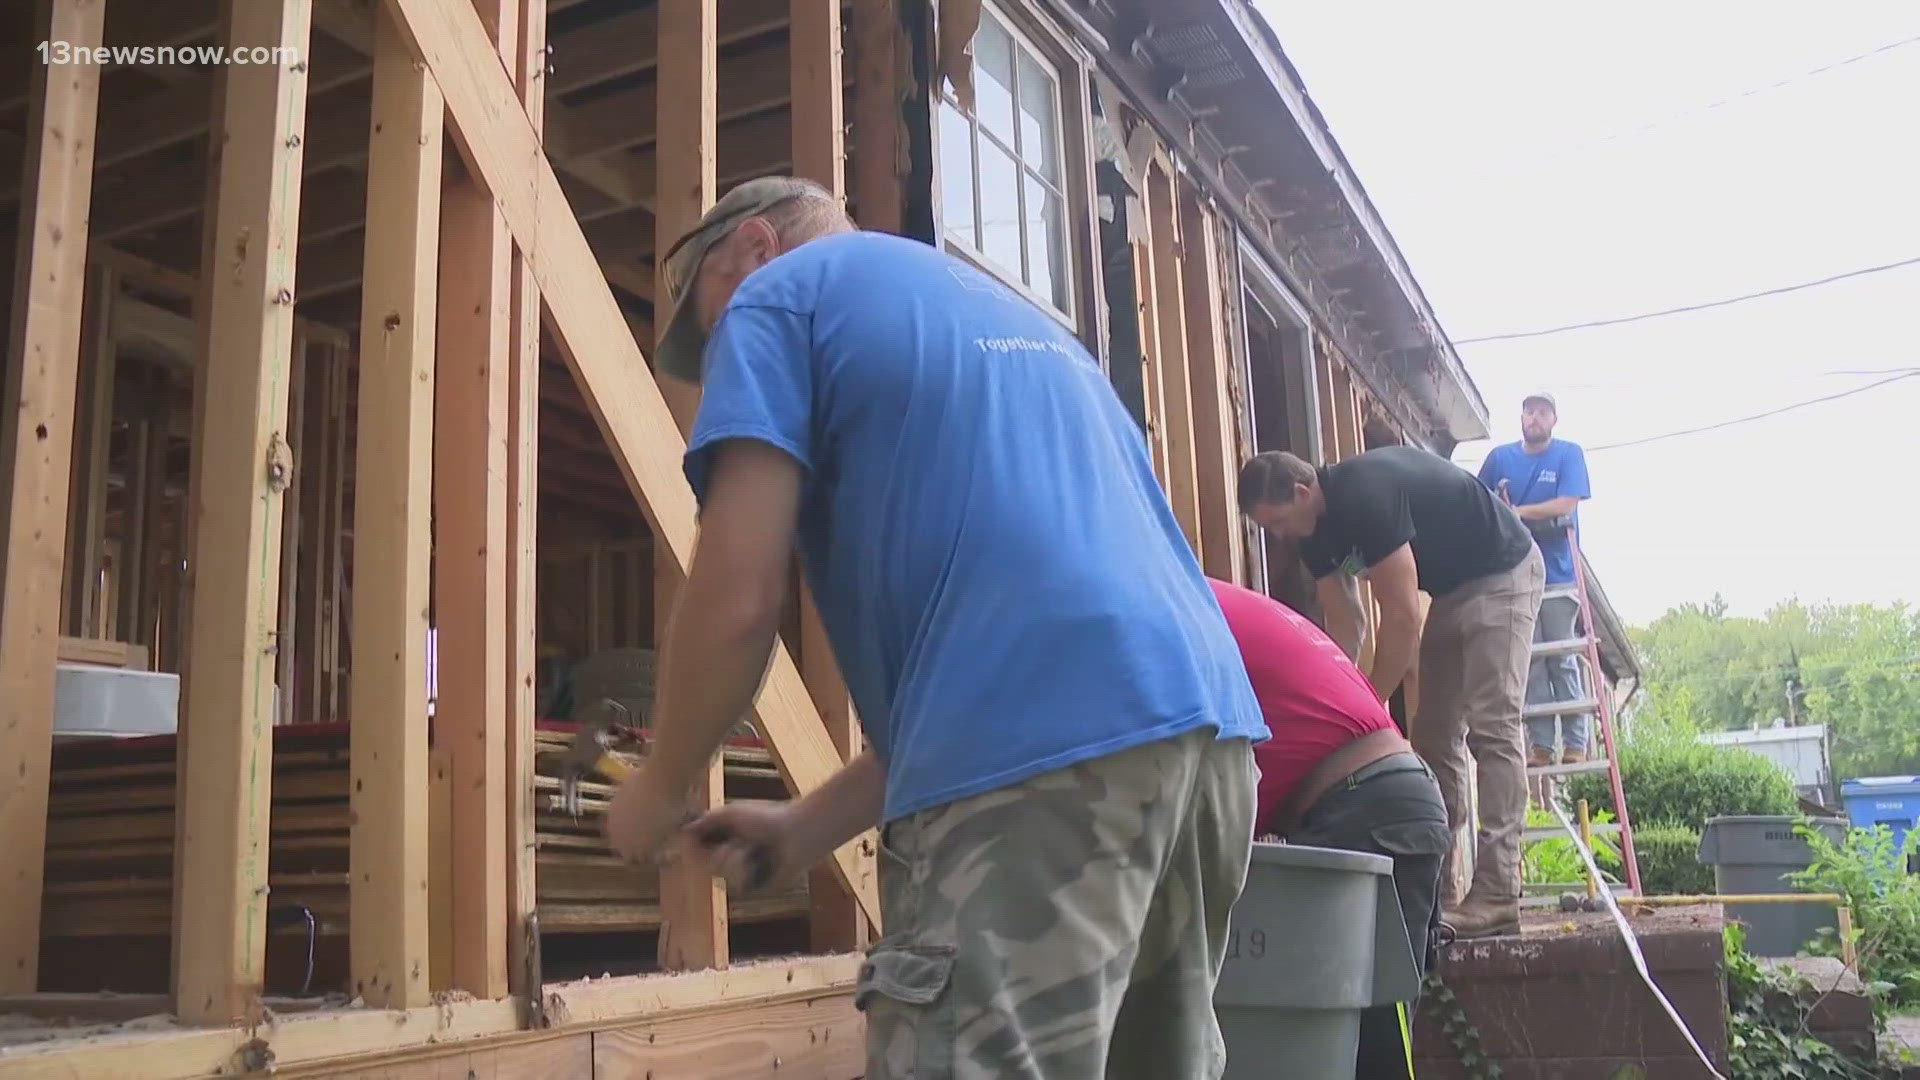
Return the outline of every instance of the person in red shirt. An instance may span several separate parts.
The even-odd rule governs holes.
[[[1276,600],[1231,583],[1209,579],[1240,652],[1272,738],[1253,749],[1261,775],[1257,788],[1256,837],[1276,836],[1293,844],[1366,852],[1389,857],[1413,955],[1423,976],[1432,962],[1432,942],[1440,917],[1439,892],[1443,863],[1451,842],[1445,805],[1433,774],[1402,737],[1365,676],[1319,627]],[[1401,1080],[1411,1075],[1403,1018],[1413,1012],[1389,1006],[1366,1010],[1362,1018],[1357,1070],[1359,1080]]]

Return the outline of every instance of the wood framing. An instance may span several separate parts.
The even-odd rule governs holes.
[[[855,73],[851,122],[856,143],[862,150],[853,175],[849,179],[850,193],[863,228],[900,234],[904,228],[901,178],[905,146],[900,55],[905,51],[904,34],[896,15],[895,0],[851,0],[852,33],[855,44]]]
[[[444,751],[449,785],[447,815],[460,826],[448,833],[449,988],[493,999],[507,991],[507,698],[508,692],[507,511],[512,240],[488,190],[465,175],[447,178],[441,201],[441,265],[434,393],[434,562],[436,669],[451,674],[436,687],[435,751]],[[505,65],[516,55],[520,19],[519,0],[474,0]]]
[[[1222,305],[1218,235],[1215,219],[1196,194],[1182,185],[1179,193],[1181,228],[1178,260],[1183,279],[1182,297],[1186,330],[1199,506],[1202,566],[1210,576],[1232,582],[1242,581],[1246,562],[1245,540],[1236,495],[1239,462],[1230,376],[1235,354],[1226,341],[1227,318]]]
[[[1180,220],[1173,177],[1168,168],[1158,162],[1148,169],[1146,200],[1152,229],[1153,293],[1161,408],[1159,418],[1167,444],[1165,484],[1171,507],[1196,555],[1203,552],[1199,489],[1196,477],[1196,445],[1188,355],[1187,313],[1183,290]]]
[[[822,1073],[787,1068],[784,1061],[807,1062],[823,1052],[818,1043],[845,1039],[844,1015],[831,1010],[847,1007],[861,957],[845,955],[749,964],[729,970],[555,984],[539,994],[548,1029],[523,1032],[513,1001],[455,1001],[404,1010],[337,1010],[274,1016],[251,1028],[177,1029],[10,1050],[0,1058],[0,1080],[37,1080],[49,1076],[140,1077],[144,1080],[187,1080],[251,1070],[246,1063],[270,1062],[275,1071],[307,1075],[378,1075],[468,1076],[464,1069],[436,1069],[422,1074],[397,1072],[397,1063],[534,1046],[574,1036],[635,1029],[665,1034],[673,1054],[684,1055],[680,1032],[707,1029],[678,1027],[676,1021],[730,1014],[738,1018],[772,1015],[795,1003],[815,1002],[814,1038],[795,1037],[785,1022],[760,1040],[784,1047],[778,1071],[813,1077]],[[712,1075],[776,1075],[773,1061],[765,1069]],[[668,1056],[656,1063],[684,1062],[686,1058]],[[532,1060],[553,1064],[546,1054]]]
[[[717,198],[717,77],[718,55],[716,0],[661,0],[657,5],[660,85],[676,87],[676,94],[658,97],[654,251],[661,252],[694,226]],[[668,971],[725,966],[730,962],[726,886],[695,861],[681,860],[663,869],[660,882],[661,927],[657,948],[659,964]],[[671,557],[665,544],[655,543],[655,642],[664,644],[685,566]],[[682,439],[690,432],[698,400],[698,389],[672,377],[657,377]],[[717,806],[723,799],[724,778],[718,754],[690,790],[690,813]],[[672,304],[663,273],[655,275],[655,330],[664,334]]]
[[[291,365],[295,257],[306,90],[304,65],[289,59],[279,64],[224,67],[218,185],[208,196],[211,271],[202,283],[203,372],[196,388],[195,415],[221,421],[197,424],[190,552],[193,598],[189,607],[181,714],[174,992],[178,1016],[193,1023],[233,1023],[257,1009],[264,965],[270,763],[282,512],[294,465],[284,436]],[[225,19],[233,46],[285,47],[290,57],[305,56],[311,18],[306,0],[256,4],[231,0]]]
[[[44,848],[69,480],[99,77],[96,65],[30,65],[27,143],[0,428],[0,759],[12,764],[0,770],[0,835],[6,836],[9,856],[0,874],[0,993],[27,993],[37,987]],[[51,0],[40,8],[48,38],[92,47],[102,41],[104,0]]]
[[[793,175],[819,182],[836,195],[844,199],[845,134],[843,108],[842,25],[840,5],[816,0],[791,0],[788,49],[791,87],[791,123],[793,134]]]
[[[368,201],[368,238],[362,307],[354,543],[352,708],[351,975],[354,992],[372,1005],[401,1009],[425,1004],[429,992],[427,667],[437,250],[441,191],[442,105],[439,89],[385,13],[376,22]],[[493,51],[483,36],[469,59]],[[469,0],[458,0],[477,28]]]
[[[840,4],[793,0],[790,21],[793,149],[794,175],[817,181],[843,203],[846,195],[841,18]],[[810,591],[801,583],[799,599],[800,614],[799,657],[802,679],[843,762],[862,752],[862,732],[824,624]],[[852,894],[837,880],[831,867],[816,867],[810,874],[812,944],[817,951],[850,951],[864,948],[871,939],[870,929]],[[857,854],[870,868],[873,858],[872,847],[862,842]]]
[[[684,445],[658,385],[646,373],[644,359],[575,219],[503,70],[461,59],[490,47],[476,15],[451,0],[385,0],[441,88],[464,156],[492,190],[528,260],[543,295],[550,328],[618,465],[644,511],[659,545],[683,571],[693,547],[695,498],[679,468]],[[755,718],[791,791],[808,792],[837,770],[838,756],[786,650],[777,645],[755,706]],[[872,920],[880,915],[875,883],[861,868],[853,842],[834,852],[834,863]]]
[[[540,979],[535,875],[534,736],[537,707],[537,538],[541,304],[529,264],[517,247],[510,268],[510,331],[508,360],[507,557],[506,747],[508,856],[507,907],[510,988],[524,1000],[531,1000]],[[518,32],[508,66],[517,98],[538,141],[544,118],[547,0],[518,0]]]
[[[68,633],[95,640],[109,635],[103,624],[101,575],[105,566],[107,470],[114,407],[115,339],[113,317],[118,298],[118,276],[111,265],[91,266],[82,307],[81,372],[76,407],[74,470],[70,486],[65,615]]]

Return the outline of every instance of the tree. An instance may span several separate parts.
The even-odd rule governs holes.
[[[1777,605],[1760,618],[1729,616],[1725,600],[1717,595],[1706,604],[1683,603],[1631,634],[1646,669],[1647,701],[1636,721],[1636,731],[1690,733],[1768,725],[1781,716],[1829,726],[1834,770],[1838,777],[1920,773],[1920,610],[1906,604],[1805,605],[1796,600]]]

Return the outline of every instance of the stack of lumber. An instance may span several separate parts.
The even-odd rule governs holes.
[[[170,934],[175,821],[175,739],[157,737],[64,745],[56,749],[50,797],[44,930],[48,938]],[[269,875],[272,903],[310,908],[323,936],[347,933],[349,810],[348,734],[344,725],[290,725],[274,728]],[[660,923],[656,876],[621,863],[604,843],[601,818],[613,788],[606,783],[582,782],[577,817],[559,806],[558,756],[572,740],[572,725],[544,725],[537,738],[536,892],[543,931],[554,933],[655,930]],[[765,748],[740,744],[725,750],[728,798],[784,798],[785,790]],[[806,915],[808,902],[804,886],[792,892],[734,901],[729,908],[732,921],[750,923]]]

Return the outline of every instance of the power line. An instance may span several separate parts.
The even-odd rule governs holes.
[[[1783,673],[1783,664],[1740,672],[1676,673],[1665,675],[1649,670],[1644,678],[1649,685],[1692,686],[1778,679]],[[1800,661],[1804,677],[1816,679],[1837,673],[1861,671],[1895,671],[1920,668],[1920,655],[1850,661]]]
[[[1661,127],[1724,107],[1810,78],[1829,73],[1911,44],[1920,43],[1920,34],[1885,44],[1871,50],[1779,79],[1703,105],[1674,113],[1663,118],[1570,145],[1538,159],[1536,163],[1551,162],[1596,146],[1636,136]]]
[[[1621,442],[1595,446],[1587,449],[1591,452],[1641,445],[1685,435],[1695,434],[1759,420],[1813,405],[1832,401],[1862,393],[1899,381],[1920,376],[1920,371],[1910,371],[1837,393],[1800,401],[1755,414],[1707,425]]]
[[[1853,278],[1919,264],[1920,255],[1894,262],[1859,269],[1818,279],[1717,300],[1620,317],[1590,321],[1538,330],[1504,333],[1454,340],[1456,346],[1486,342],[1532,338],[1580,330],[1630,323],[1677,314],[1700,311],[1798,291]]]
[[[1674,431],[1620,442],[1582,447],[1588,453],[1640,445],[1677,437],[1711,431],[1767,418],[1813,405],[1832,401],[1858,394],[1909,378],[1920,377],[1920,368],[1891,369],[1899,373],[1849,390],[1795,402],[1762,412],[1702,426]],[[1458,466],[1471,472],[1484,462],[1484,457],[1470,462],[1457,462]]]

